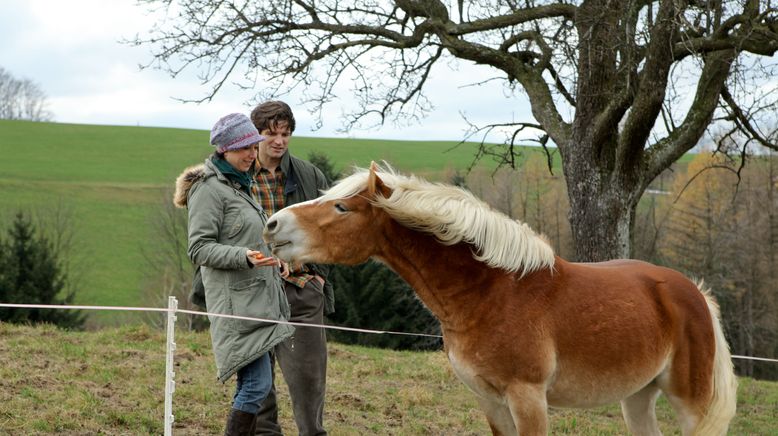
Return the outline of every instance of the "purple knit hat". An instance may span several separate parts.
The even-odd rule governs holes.
[[[211,130],[210,139],[211,145],[215,146],[219,154],[228,151],[241,149],[262,141],[266,138],[261,136],[249,118],[245,115],[238,113],[233,113],[225,116],[218,120]]]

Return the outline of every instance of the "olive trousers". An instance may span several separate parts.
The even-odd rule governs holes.
[[[271,352],[271,367],[275,376],[275,361],[280,368],[289,391],[294,417],[300,436],[318,436],[327,435],[323,423],[327,359],[326,337],[324,329],[315,327],[296,327],[293,336],[278,344]],[[285,281],[285,289],[291,312],[290,321],[303,323],[324,324],[324,303],[323,284],[317,279],[312,279],[302,289]],[[282,430],[278,423],[278,409],[274,382],[267,397],[258,411],[256,426],[256,435],[283,435]]]

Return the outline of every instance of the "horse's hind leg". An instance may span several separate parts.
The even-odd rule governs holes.
[[[683,398],[669,391],[665,391],[668,400],[677,414],[677,418],[681,425],[683,436],[689,436],[695,434],[695,429],[702,419],[704,414],[701,410],[700,406],[695,404],[696,401],[692,398]],[[707,436],[715,436],[713,435],[704,435]]]
[[[689,346],[677,348],[671,363],[665,371],[657,377],[657,384],[662,390],[676,413],[679,422],[684,436],[696,435],[701,436],[719,436],[719,432],[709,430],[701,433],[696,430],[706,415],[711,400],[713,384],[712,375],[713,358],[705,359],[705,350],[694,349],[693,344]]]
[[[633,435],[642,436],[656,436],[661,435],[658,425],[655,410],[656,400],[661,392],[659,388],[652,383],[636,393],[626,398],[621,401],[622,412],[628,428]]]
[[[672,367],[657,378],[658,384],[666,396],[669,402],[675,411],[684,436],[689,436],[695,433],[695,429],[701,421],[704,416],[707,405],[709,401],[710,390],[701,387],[710,384],[709,379],[703,378],[697,380],[693,383],[689,382],[687,377],[683,377]],[[678,364],[677,358],[672,364]],[[713,435],[700,435],[703,436],[715,436]]]

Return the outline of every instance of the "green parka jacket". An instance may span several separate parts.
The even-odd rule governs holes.
[[[174,201],[178,207],[188,207],[188,254],[193,263],[200,266],[208,312],[215,313],[278,320],[289,320],[290,311],[281,278],[276,267],[251,267],[246,258],[247,249],[260,251],[267,256],[271,255],[269,248],[262,240],[262,231],[267,220],[265,211],[247,194],[221,174],[209,158],[204,165],[187,168],[177,179]],[[294,329],[288,325],[214,317],[210,317],[210,331],[216,362],[218,379],[223,383],[244,366],[254,360],[291,335]]]
[[[287,151],[282,158],[280,167],[287,178],[284,189],[285,206],[289,206],[319,197],[323,191],[329,188],[328,182],[322,171],[311,163],[293,156]],[[334,292],[331,282],[328,278],[331,266],[323,264],[306,264],[312,271],[325,279],[323,290],[325,301],[324,314],[328,315],[335,312]],[[189,298],[191,302],[201,307],[207,307],[204,298],[204,290],[202,286],[199,268],[193,279],[193,288]],[[202,165],[198,165],[187,169],[194,174],[203,170]],[[173,201],[180,207],[186,207],[182,205],[177,193],[177,198]],[[187,198],[183,198],[184,204]]]

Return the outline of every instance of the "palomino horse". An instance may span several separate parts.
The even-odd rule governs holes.
[[[447,355],[457,376],[475,393],[494,435],[538,435],[547,433],[547,407],[593,407],[620,400],[627,427],[636,435],[660,435],[654,409],[658,394],[664,392],[677,413],[684,435],[724,435],[735,412],[736,381],[730,355],[718,318],[718,308],[708,293],[674,270],[634,260],[620,260],[598,263],[572,263],[555,256],[549,244],[526,225],[500,214],[465,190],[396,174],[391,168],[380,169],[374,163],[369,170],[362,170],[342,180],[320,198],[283,209],[268,220],[264,236],[276,256],[294,262],[358,264],[372,257],[384,262],[406,280],[441,323]]]

